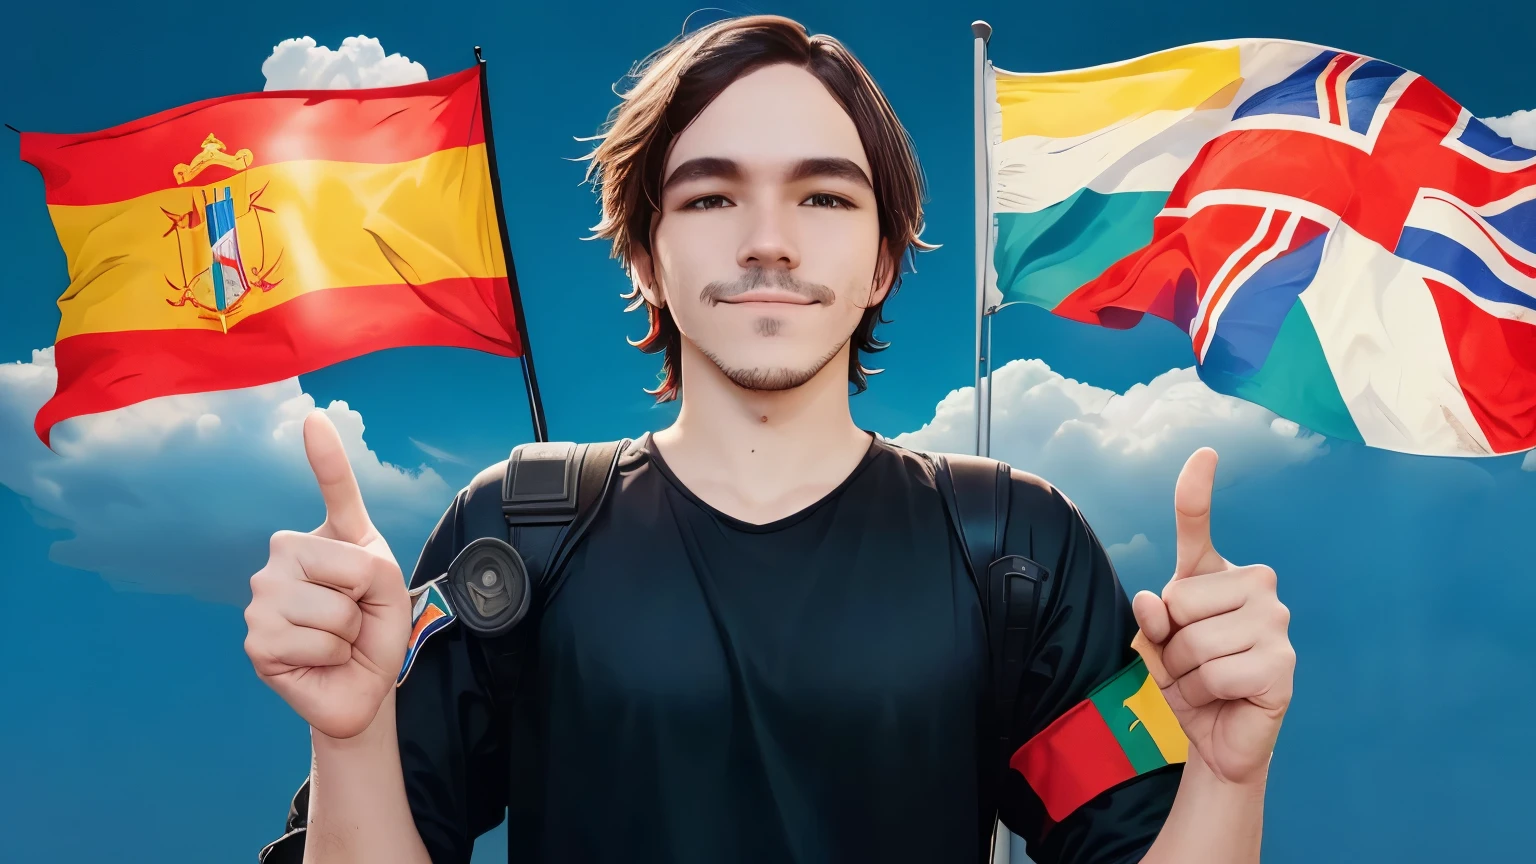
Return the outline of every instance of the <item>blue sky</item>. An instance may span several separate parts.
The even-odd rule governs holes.
[[[517,363],[445,348],[386,351],[268,387],[168,400],[58,427],[53,455],[31,435],[32,414],[53,389],[48,357],[66,273],[35,170],[16,159],[16,136],[0,137],[0,258],[7,262],[0,358],[0,588],[29,602],[0,633],[0,690],[10,697],[0,719],[13,778],[0,817],[9,861],[244,861],[276,833],[308,759],[304,725],[253,674],[242,650],[247,584],[276,528],[310,528],[322,515],[297,439],[297,420],[311,404],[329,405],[351,447],[369,506],[407,568],[454,489],[531,434]],[[1409,457],[1274,429],[1267,412],[1212,395],[1191,375],[1188,338],[1156,319],[1125,333],[1098,330],[1012,306],[995,323],[999,360],[993,454],[1053,480],[1080,504],[1115,557],[1127,589],[1160,588],[1173,564],[1171,494],[1179,464],[1206,443],[1222,453],[1213,530],[1227,558],[1275,566],[1299,655],[1296,695],[1274,762],[1264,860],[1514,860],[1525,856],[1526,784],[1536,769],[1524,727],[1536,704],[1529,687],[1530,525],[1536,514],[1536,477],[1519,456],[1471,462]],[[283,40],[307,36],[333,49],[364,33],[436,76],[469,66],[478,43],[490,62],[497,142],[511,238],[553,438],[595,441],[661,427],[674,416],[644,396],[658,366],[623,341],[641,335],[639,316],[623,313],[625,281],[602,245],[582,240],[598,214],[577,158],[613,103],[611,88],[637,60],[678,32],[693,4],[587,2],[577,17],[552,5],[274,2],[215,14],[207,4],[168,0],[149,9],[29,3],[0,27],[0,119],[27,130],[84,132],[205,97],[263,89],[263,64]],[[995,63],[1019,71],[1081,67],[1213,37],[1270,36],[1318,42],[1379,57],[1426,75],[1483,118],[1536,108],[1536,76],[1528,62],[1536,11],[1526,3],[1191,3],[717,3],[728,12],[781,12],[843,39],[871,67],[914,137],[931,189],[926,238],[944,247],[922,257],[889,306],[881,374],[853,406],[864,427],[926,446],[968,450],[973,236],[970,20],[991,22]],[[497,860],[494,838],[476,859]]]

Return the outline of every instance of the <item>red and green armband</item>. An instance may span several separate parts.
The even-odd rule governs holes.
[[[1083,804],[1117,785],[1167,765],[1185,762],[1188,754],[1188,739],[1140,657],[1094,690],[1089,696],[1019,748],[1010,759],[1010,766],[1021,773],[1044,804],[1050,819],[1059,823]]]

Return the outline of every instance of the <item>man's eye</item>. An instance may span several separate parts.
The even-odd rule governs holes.
[[[685,209],[705,210],[710,209],[716,209],[729,203],[723,196],[717,195],[710,195],[695,200],[686,205]]]
[[[816,193],[805,200],[817,207],[842,208],[851,207],[850,203],[841,197],[828,193]]]

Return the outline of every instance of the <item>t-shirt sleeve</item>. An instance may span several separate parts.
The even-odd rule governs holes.
[[[1085,703],[1093,692],[1138,660],[1131,643],[1138,629],[1126,594],[1103,547],[1076,506],[1050,484],[1015,469],[1006,552],[1025,555],[1050,571],[1036,619],[1036,635],[1023,672],[1011,742],[1018,749],[1047,730],[1081,719],[1090,724],[1101,721],[1082,712],[1095,706]],[[1008,828],[1025,839],[1030,858],[1038,864],[1116,864],[1139,861],[1156,838],[1170,810],[1182,773],[1182,764],[1176,763],[1134,773],[1078,806],[1058,823],[1053,820],[1040,794],[1017,768],[1006,769],[999,793],[999,815]],[[1078,714],[1062,719],[1077,708]]]
[[[505,742],[506,723],[499,717],[484,656],[478,645],[457,620],[429,636],[419,648],[395,694],[399,748],[407,799],[419,834],[434,864],[469,864],[475,839],[502,822],[506,805],[509,762]],[[467,494],[460,492],[427,539],[410,579],[411,587],[422,585],[444,572],[465,543],[462,518]],[[308,780],[294,799],[284,836],[261,851],[262,864],[301,864],[307,821]]]
[[[395,695],[401,761],[408,800],[420,835],[435,864],[469,864],[474,840],[501,822],[506,808],[509,759],[505,740],[507,725],[496,706],[490,672],[485,655],[474,636],[457,620],[425,640]],[[460,492],[428,538],[409,582],[417,587],[444,573],[465,542],[463,513],[468,494]]]

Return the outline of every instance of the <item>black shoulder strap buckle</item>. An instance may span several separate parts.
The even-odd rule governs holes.
[[[510,524],[529,524],[544,521],[568,519],[576,514],[579,469],[582,457],[589,445],[579,445],[572,442],[535,442],[516,445],[509,456],[502,486],[502,510]]]
[[[630,443],[628,438],[617,441],[591,444],[564,442],[538,442],[521,444],[514,448],[507,462],[502,489],[502,511],[509,530],[509,541],[522,557],[532,583],[544,589],[542,602],[547,605],[556,583],[563,581],[561,566],[598,511],[617,468],[618,458]]]

